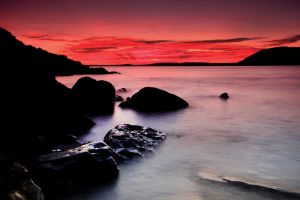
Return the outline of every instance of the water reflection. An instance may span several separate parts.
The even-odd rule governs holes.
[[[226,177],[233,177],[259,185],[270,186],[294,192],[300,191],[300,79],[300,68],[293,67],[172,67],[125,67],[108,69],[115,71],[120,71],[122,75],[115,75],[93,76],[93,78],[110,81],[118,89],[124,87],[131,90],[121,95],[126,98],[145,86],[157,87],[176,94],[189,102],[190,108],[175,112],[154,114],[145,114],[126,109],[121,109],[116,105],[113,116],[104,116],[95,118],[97,125],[86,135],[81,139],[87,141],[93,140],[100,141],[109,130],[118,124],[125,123],[137,124],[151,127],[166,132],[169,136],[165,143],[158,149],[156,155],[121,166],[121,174],[116,184],[98,188],[94,191],[84,194],[84,199],[114,199],[118,200],[145,199],[203,199],[207,200],[244,199],[279,199],[271,192],[264,192],[235,187],[201,179],[198,173],[207,172]],[[58,77],[58,80],[71,87],[80,76]],[[226,102],[220,100],[217,96],[226,91],[232,97]],[[300,199],[297,197],[281,196],[280,199]]]

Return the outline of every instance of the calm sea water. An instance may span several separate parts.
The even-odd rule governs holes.
[[[160,88],[178,95],[189,102],[190,107],[180,111],[164,113],[146,114],[127,109],[120,109],[117,104],[113,116],[104,116],[95,118],[97,125],[80,139],[84,141],[100,141],[108,131],[118,124],[127,123],[148,126],[167,133],[169,138],[157,149],[156,153],[120,166],[120,176],[115,182],[72,195],[63,199],[108,200],[227,200],[297,199],[265,188],[277,188],[290,192],[300,192],[300,67],[283,67],[114,67],[106,69],[121,72],[121,74],[90,76],[96,79],[109,81],[118,89],[123,87],[129,88],[129,92],[119,94],[125,98],[133,94],[145,86],[151,86]],[[70,88],[80,76],[70,76],[56,78]],[[228,92],[231,97],[228,101],[222,101],[217,96],[223,92]],[[225,183],[221,178],[226,178],[249,184],[249,185]]]

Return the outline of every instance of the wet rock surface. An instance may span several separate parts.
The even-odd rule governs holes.
[[[118,102],[123,102],[124,100],[122,96],[118,95],[115,96],[115,101]]]
[[[35,184],[26,168],[20,164],[3,155],[0,155],[0,199],[11,200],[43,200],[44,198],[41,188]]]
[[[37,163],[33,170],[37,179],[39,185],[47,190],[46,192],[52,192],[58,188],[64,190],[73,189],[79,187],[83,187],[103,182],[114,179],[118,175],[119,171],[113,156],[117,157],[112,149],[103,142],[97,143],[88,143],[75,148],[53,152],[39,156],[35,162]]]
[[[163,90],[157,88],[151,87],[145,87],[139,91],[130,98],[129,98],[125,101],[120,104],[120,107],[125,108],[132,108],[136,110],[147,112],[151,112],[170,111],[188,107],[188,103],[183,99],[175,95]]]
[[[153,147],[155,147],[159,144],[166,139],[166,134],[162,132],[155,130],[151,128],[135,125],[126,124],[122,124],[117,126],[113,129],[108,132],[104,138],[104,142],[108,144],[116,153],[126,160],[135,157],[139,157],[143,156],[146,152],[153,151]]]

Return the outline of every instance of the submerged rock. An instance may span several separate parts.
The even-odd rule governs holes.
[[[151,87],[145,87],[139,91],[130,98],[120,104],[120,107],[125,108],[132,108],[141,111],[148,112],[152,112],[167,111],[179,109],[188,107],[188,103],[186,101],[179,97],[175,95],[160,89]]]
[[[229,94],[227,93],[223,93],[218,97],[220,98],[224,100],[230,99],[229,98]]]
[[[25,167],[18,163],[13,161],[9,158],[3,155],[0,155],[0,199],[11,200],[43,200],[44,198],[41,188],[35,184],[29,174],[29,173]]]
[[[166,139],[166,134],[158,131],[151,128],[139,126],[137,125],[123,124],[117,126],[106,134],[104,138],[104,142],[108,144],[117,154],[127,159],[134,157],[139,157],[143,156],[146,151],[152,151],[155,146],[159,145],[162,141]]]
[[[119,90],[118,88],[118,92],[122,93],[127,92],[128,92],[128,89],[124,88],[120,88]]]
[[[104,181],[111,180],[117,176],[119,171],[115,161],[113,157],[117,157],[112,149],[103,142],[97,143],[88,143],[80,146],[76,148],[44,154],[36,159],[37,165],[34,171],[39,183],[49,191],[52,189],[57,190],[55,189],[59,187],[63,189],[71,189],[74,187],[78,187],[86,186],[90,185],[94,183],[100,183]]]
[[[115,101],[118,102],[123,102],[124,100],[122,96],[118,95],[115,96]]]
[[[110,83],[106,81],[98,81],[89,77],[84,77],[80,79],[79,79],[73,87],[72,92],[77,102],[77,104],[83,111],[84,112],[89,115],[94,115],[112,113],[114,108],[115,96],[115,90],[114,86]]]

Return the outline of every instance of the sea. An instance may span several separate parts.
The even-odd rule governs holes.
[[[61,198],[67,200],[163,200],[286,200],[300,199],[300,66],[170,66],[166,67],[154,66],[123,66],[121,67],[105,67],[110,71],[117,71],[122,74],[96,75],[89,75],[93,79],[110,81],[117,90],[125,87],[129,92],[117,93],[125,99],[145,87],[149,86],[159,88],[175,94],[186,100],[190,104],[188,108],[172,112],[154,113],[149,114],[120,108],[116,102],[114,114],[110,115],[94,117],[96,125],[79,139],[85,142],[94,141],[102,141],[106,133],[117,125],[126,123],[151,127],[167,134],[167,139],[154,152],[142,158],[132,160],[119,166],[120,174],[116,180],[87,190],[71,193]],[[62,76],[55,78],[60,82],[71,88],[82,75],[77,76]],[[219,94],[226,92],[231,96],[227,101],[220,99]]]

